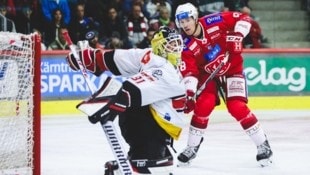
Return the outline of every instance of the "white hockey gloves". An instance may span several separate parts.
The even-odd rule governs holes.
[[[108,77],[99,90],[96,92],[89,98],[77,105],[77,108],[88,116],[90,122],[94,124],[98,122],[104,123],[109,120],[113,121],[117,115],[125,111],[129,105],[129,97],[127,92],[122,89],[122,83],[119,81]]]

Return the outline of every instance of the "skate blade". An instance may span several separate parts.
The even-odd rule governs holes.
[[[263,159],[259,161],[258,161],[261,167],[265,167],[270,166],[273,162],[271,158],[267,159]]]

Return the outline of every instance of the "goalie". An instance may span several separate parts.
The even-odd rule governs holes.
[[[185,101],[185,86],[181,82],[181,76],[177,68],[180,61],[181,52],[183,48],[183,44],[182,37],[177,32],[166,27],[162,27],[155,33],[151,43],[153,49],[127,49],[103,50],[88,48],[79,51],[80,57],[84,67],[90,72],[97,76],[101,74],[105,71],[110,71],[115,75],[119,75],[129,78],[122,83],[109,77],[97,92],[92,95],[88,100],[84,101],[78,105],[78,109],[87,114],[91,123],[104,122],[108,120],[113,120],[118,114],[121,133],[125,140],[129,145],[128,158],[134,170],[140,173],[149,174],[153,173],[160,174],[161,171],[166,174],[171,170],[173,163],[173,158],[167,146],[172,143],[172,139],[178,139],[182,130],[183,118],[182,120]],[[71,52],[67,57],[67,61],[73,70],[79,70],[79,65]],[[117,167],[117,165],[109,164],[109,167]],[[141,165],[141,159],[145,164]]]

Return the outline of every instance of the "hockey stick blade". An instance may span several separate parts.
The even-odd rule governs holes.
[[[112,121],[108,121],[106,122],[101,124],[106,136],[117,162],[119,166],[119,169],[122,175],[130,175],[134,174],[132,173],[133,171],[131,165],[126,157],[125,151],[124,151],[123,147],[120,142],[119,136],[116,131]]]

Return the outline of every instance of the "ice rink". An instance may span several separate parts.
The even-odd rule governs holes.
[[[214,111],[211,117],[208,129],[205,135],[205,140],[200,148],[197,158],[192,162],[192,166],[184,168],[175,167],[174,175],[310,175],[310,111],[284,111],[270,110],[268,111],[253,111],[258,117],[263,128],[268,135],[269,141],[274,153],[274,163],[271,167],[261,168],[255,160],[256,152],[256,148],[248,136],[243,131],[238,123],[234,121],[226,111]],[[42,175],[104,175],[104,162],[114,159],[101,126],[98,124],[94,125],[89,123],[87,118],[83,116],[44,116],[42,119],[42,140],[41,167]],[[174,143],[174,147],[179,153],[186,146],[187,136],[187,126],[183,131],[180,139]],[[189,118],[184,121],[188,124]]]

